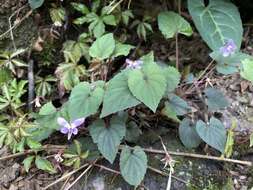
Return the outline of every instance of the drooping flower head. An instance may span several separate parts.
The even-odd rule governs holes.
[[[229,39],[224,45],[224,46],[220,48],[220,53],[225,57],[227,57],[235,53],[235,52],[237,48],[235,42],[231,39]]]
[[[126,59],[125,63],[126,61],[127,67],[125,68],[136,69],[140,69],[142,64],[143,64],[143,61],[139,60],[131,61],[133,60],[127,59]]]
[[[80,118],[70,122],[70,123],[66,121],[63,117],[58,117],[57,121],[58,123],[61,127],[60,132],[64,134],[67,134],[68,136],[68,140],[70,140],[72,136],[73,135],[77,135],[78,133],[78,127],[84,123],[85,122],[85,118]]]

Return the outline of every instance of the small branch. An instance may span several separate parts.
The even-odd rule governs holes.
[[[179,152],[171,151],[167,151],[169,154],[177,156],[181,156],[188,157],[204,159],[214,160],[218,161],[227,162],[238,164],[250,166],[252,166],[252,162],[248,161],[244,161],[232,159],[220,157],[204,155],[191,153]],[[162,150],[152,149],[143,148],[143,152],[144,151],[148,153],[157,154],[161,154],[166,155],[166,152]],[[123,149],[124,146],[120,145],[119,148],[119,149]],[[134,150],[134,148],[130,147],[130,149]]]
[[[176,67],[179,71],[179,54],[178,41],[178,34],[177,32],[175,36],[176,42]]]
[[[113,173],[120,175],[120,172],[112,169],[105,166],[94,163],[92,165],[100,168]]]
[[[28,79],[28,109],[31,113],[33,110],[34,94],[34,61],[31,59],[30,58],[28,65],[28,77],[27,75]]]
[[[94,165],[90,165],[83,171],[85,172],[83,172],[76,178],[74,182],[72,182],[69,186],[64,189],[65,190],[69,190],[72,186],[73,188],[73,185],[77,183],[83,175],[87,173],[93,166]],[[95,163],[97,161],[96,159]]]
[[[167,173],[160,170],[152,167],[150,166],[148,166],[148,169],[163,176],[167,177],[170,175],[168,174]],[[177,177],[172,175],[172,179],[173,178],[183,183],[188,184],[190,184],[188,182]]]
[[[194,80],[192,85],[187,89],[185,93],[187,94],[187,93],[191,92],[196,82],[197,82],[203,77],[204,77],[207,71],[211,66],[214,62],[216,60],[213,59],[204,70],[199,76],[196,80]]]
[[[57,151],[63,149],[67,148],[66,147],[66,146],[50,145],[46,145],[41,148],[39,149],[34,150],[36,149],[32,150],[33,149],[26,150],[23,152],[21,152],[5,156],[1,157],[0,156],[0,161],[4,161],[4,160],[16,158],[21,156],[29,154],[38,152],[46,150],[50,150]]]
[[[10,32],[20,24],[27,18],[32,14],[33,10],[30,10],[27,14],[16,23],[7,30],[7,31],[0,35],[0,40],[6,35]]]
[[[46,190],[60,182],[64,180],[70,176],[71,176],[82,169],[88,166],[90,164],[87,163],[83,165],[79,168],[68,173],[64,175],[60,178],[55,181],[47,186],[43,188],[42,189],[42,190]]]

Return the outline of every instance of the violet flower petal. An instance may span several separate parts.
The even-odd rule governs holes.
[[[85,118],[80,118],[78,119],[77,119],[71,122],[71,126],[73,127],[77,127],[81,125],[85,122]]]
[[[72,131],[73,134],[76,135],[78,134],[78,129],[77,128],[73,128]]]
[[[60,130],[61,133],[66,134],[69,132],[69,129],[65,127],[62,127]]]
[[[63,127],[69,128],[70,126],[68,122],[62,117],[58,117],[57,120],[58,124]]]

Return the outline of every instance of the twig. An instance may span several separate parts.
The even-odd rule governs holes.
[[[78,182],[82,176],[88,172],[93,166],[92,164],[88,166],[84,171],[85,172],[83,172],[77,177],[75,181],[71,183],[68,187],[65,188],[65,190],[69,190],[72,186]],[[96,159],[95,163],[97,161]]]
[[[1,39],[10,32],[21,23],[32,14],[33,10],[30,10],[28,13],[15,24],[8,29],[7,31],[0,35],[0,39]]]
[[[33,107],[34,93],[34,61],[31,59],[30,58],[28,65],[28,75],[27,73],[28,77],[28,109],[31,113],[33,111]]]
[[[70,176],[71,176],[80,170],[88,166],[90,164],[87,163],[83,165],[79,168],[68,173],[64,175],[63,176],[52,183],[43,188],[42,189],[42,190],[46,190],[53,186],[62,181]]]
[[[26,150],[23,152],[21,152],[5,156],[1,157],[0,156],[0,161],[4,161],[4,160],[16,158],[21,156],[33,153],[42,151],[47,150],[51,150],[51,149],[55,151],[57,150],[58,151],[60,149],[65,149],[66,147],[66,146],[50,145],[46,145],[41,148],[32,150],[33,149]]]
[[[178,41],[178,31],[175,36],[176,42],[176,67],[179,71],[179,54]]]
[[[185,93],[187,94],[188,93],[192,91],[192,89],[196,82],[197,82],[205,75],[207,71],[211,66],[215,60],[213,59],[204,70],[199,76],[196,80],[194,80],[192,85],[187,89]]]
[[[167,173],[157,169],[150,166],[148,166],[148,169],[163,176],[167,177],[170,175],[168,174]],[[190,184],[188,182],[173,175],[171,177],[183,183],[188,184]]]
[[[120,175],[120,172],[112,169],[105,166],[94,163],[92,165],[100,168],[111,172],[116,174]]]
[[[182,156],[195,158],[206,159],[219,161],[226,162],[234,163],[239,164],[250,166],[252,166],[252,162],[248,161],[244,161],[232,159],[220,157],[204,155],[191,153],[179,152],[171,151],[167,151],[169,154],[177,156]],[[143,152],[144,151],[148,153],[157,154],[161,154],[166,155],[166,152],[162,150],[152,149],[143,148]],[[119,149],[123,149],[124,146],[120,145],[119,148]],[[134,150],[134,148],[130,147],[130,149]]]
[[[66,186],[71,177],[70,175],[65,181],[60,190],[65,190],[65,186]]]

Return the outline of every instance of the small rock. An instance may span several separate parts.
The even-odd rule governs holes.
[[[232,90],[235,91],[239,91],[240,90],[240,86],[237,84],[232,84],[228,87]]]
[[[95,179],[92,183],[94,190],[105,190],[105,185],[104,178],[100,177],[99,177]]]
[[[0,185],[9,186],[9,183],[17,178],[19,174],[20,166],[19,164],[15,163],[13,166],[5,168],[0,174],[1,178],[0,179]]]

